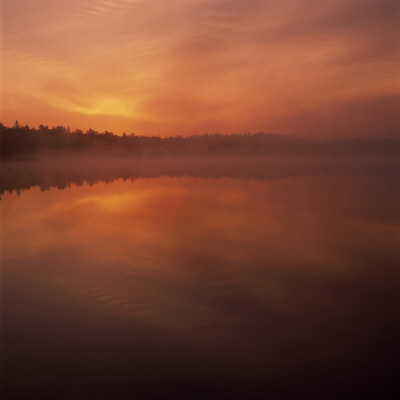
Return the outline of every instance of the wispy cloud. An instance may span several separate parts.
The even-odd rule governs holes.
[[[145,0],[99,0],[55,2],[48,0],[2,0],[2,81],[3,101],[1,118],[6,122],[32,114],[23,108],[34,98],[43,109],[40,114],[61,123],[77,127],[81,124],[91,125],[100,129],[129,130],[154,128],[165,134],[173,134],[176,129],[188,133],[202,129],[209,131],[220,130],[279,130],[289,133],[299,130],[298,121],[302,120],[310,134],[332,134],[328,128],[340,118],[343,127],[350,124],[348,115],[339,110],[338,104],[364,104],[365,99],[377,105],[380,99],[395,99],[399,94],[399,43],[398,28],[399,6],[396,0],[328,0],[323,2],[315,0],[252,0],[245,2],[237,0]],[[388,117],[389,106],[385,111],[377,106],[374,120],[381,121],[383,115],[395,122],[395,117]],[[305,122],[313,112],[320,115],[313,125]],[[352,123],[355,133],[362,134],[365,125],[360,122],[358,127]],[[386,133],[395,132],[397,126],[388,127]],[[106,120],[110,125],[98,126]]]

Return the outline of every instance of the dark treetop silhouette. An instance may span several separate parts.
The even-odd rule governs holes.
[[[0,158],[5,159],[38,156],[42,157],[47,153],[84,154],[107,154],[119,156],[209,156],[213,155],[248,156],[303,155],[343,155],[400,154],[400,138],[369,138],[329,139],[311,138],[281,135],[269,133],[223,135],[219,134],[208,134],[185,137],[179,136],[162,138],[157,136],[138,136],[133,134],[120,136],[107,131],[102,133],[89,129],[84,134],[82,130],[71,131],[67,128],[60,126],[49,128],[40,124],[38,129],[22,126],[16,121],[13,127],[7,127],[0,123]]]

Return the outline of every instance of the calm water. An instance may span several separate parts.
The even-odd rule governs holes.
[[[395,174],[329,174],[322,175],[286,176],[279,179],[253,179],[181,177],[160,177],[102,181],[90,185],[81,180],[79,186],[71,181],[65,189],[31,187],[18,193],[3,193],[0,203],[2,228],[2,385],[5,399],[311,399],[383,398],[396,378],[398,327],[396,323],[399,255],[399,177]]]

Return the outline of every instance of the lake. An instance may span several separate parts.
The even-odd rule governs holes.
[[[106,164],[98,160],[84,165],[53,160],[51,164],[20,162],[1,165],[8,180],[1,197],[1,251],[2,382],[4,399],[311,399],[384,398],[395,382],[399,331],[397,325],[399,264],[400,174],[395,170],[366,162],[357,167],[351,160],[340,166],[333,160],[321,167],[277,162],[274,169],[261,163],[247,169],[236,163],[200,165],[174,162],[165,173],[153,162],[150,167]]]

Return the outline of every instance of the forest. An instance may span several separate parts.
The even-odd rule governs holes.
[[[120,135],[107,131],[100,133],[94,130],[90,129],[85,132],[78,130],[71,131],[68,127],[58,126],[50,128],[41,124],[37,129],[20,125],[17,120],[12,127],[7,127],[0,122],[0,159],[37,158],[55,154],[72,155],[106,155],[124,157],[139,156],[247,156],[273,156],[342,155],[400,155],[400,137],[315,138],[292,136],[269,133],[237,134],[223,135],[219,133],[196,135],[186,137],[180,136],[161,137],[157,136],[140,136],[132,133]]]

